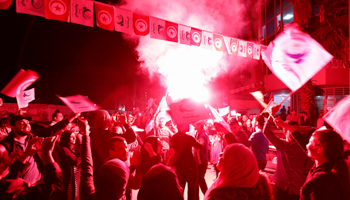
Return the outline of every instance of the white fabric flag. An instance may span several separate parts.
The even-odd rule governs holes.
[[[231,38],[226,36],[223,36],[226,48],[228,54],[232,54],[231,43]]]
[[[285,26],[284,31],[272,42],[268,45],[267,49],[263,53],[263,58],[266,64],[275,75],[290,88],[293,92],[299,89],[303,85],[325,66],[333,57],[316,41],[312,37],[296,28],[295,25]]]
[[[254,44],[253,51],[253,59],[260,60],[260,45],[256,44]]]
[[[228,106],[224,108],[220,108],[218,109],[220,116],[224,116],[229,114],[230,110],[230,107]]]
[[[166,36],[165,35],[165,20],[150,16],[150,36],[151,38],[165,40]]]
[[[28,107],[28,105],[31,101],[35,100],[35,89],[33,88],[26,91],[23,91],[18,94],[17,97],[16,97],[19,108],[19,109]]]
[[[237,55],[243,57],[247,57],[247,41],[239,40],[238,53]]]
[[[74,113],[82,112],[95,111],[101,109],[101,107],[97,105],[89,99],[81,95],[77,95],[64,97],[61,97],[57,95]]]
[[[214,44],[213,38],[213,34],[212,32],[202,31],[202,40],[201,47],[206,48],[204,49],[214,50],[214,47],[213,42]]]
[[[179,38],[180,44],[191,45],[191,27],[185,25],[179,24],[178,27]]]
[[[74,23],[86,26],[93,27],[94,25],[94,5],[92,0],[71,0],[71,22]]]
[[[148,124],[146,125],[145,129],[146,133],[148,133],[154,128],[155,124],[155,117],[158,113],[159,117],[164,117],[166,120],[167,121],[171,120],[171,118],[167,111],[171,110],[170,109],[168,105],[166,100],[166,96],[163,96],[159,104],[156,112],[155,113],[155,114]]]
[[[122,9],[116,6],[115,7],[115,31],[130,34],[134,34],[133,25],[133,12],[128,10]]]
[[[331,110],[327,112],[323,118],[328,123],[340,134],[342,135],[343,139],[346,139],[350,144],[350,122],[349,124],[350,118],[350,96],[348,96],[337,103]]]
[[[257,91],[249,93],[260,103],[263,108],[266,108],[267,106],[267,105],[264,101],[264,96],[261,91]]]
[[[209,107],[211,111],[213,117],[215,121],[219,123],[225,128],[229,131],[231,132],[230,126],[229,125],[220,115],[210,104]]]

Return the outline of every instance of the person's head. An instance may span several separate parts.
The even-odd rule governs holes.
[[[296,110],[294,109],[292,109],[291,112],[292,115],[295,115],[296,114]]]
[[[59,122],[63,120],[64,118],[63,114],[58,110],[56,110],[52,115],[52,121],[57,122]]]
[[[154,152],[159,155],[163,154],[163,146],[159,138],[160,137],[154,136],[148,136],[144,141],[144,143],[150,143]],[[144,150],[143,146],[140,153],[143,154]]]
[[[294,136],[293,138],[291,131],[290,133],[290,130],[288,130],[284,128],[283,127],[283,131],[286,136],[287,143],[288,142],[292,143],[295,142]],[[290,125],[297,129],[298,129],[298,123],[293,121],[289,122],[288,121],[288,125]]]
[[[89,114],[88,118],[88,122],[91,128],[98,129],[106,130],[110,127],[112,123],[112,119],[108,112],[105,110],[98,110]]]
[[[240,131],[241,129],[241,128],[237,120],[233,119],[232,119],[229,124],[231,130],[233,134],[234,134]]]
[[[324,114],[323,111],[321,111],[318,116],[319,116],[319,118],[323,117]]]
[[[195,124],[195,129],[198,131],[196,132],[201,132],[205,130],[206,128],[206,123],[203,119],[202,121],[200,121],[196,123]]]
[[[334,160],[342,158],[344,153],[343,139],[342,138],[339,134],[334,131],[326,129],[322,130],[316,130],[312,135],[307,145],[308,155],[311,158],[315,160],[319,160],[323,158],[324,158],[328,161],[334,161]]]
[[[251,124],[251,120],[249,119],[247,119],[246,122],[245,122],[247,127],[249,127],[253,124]]]
[[[30,134],[31,132],[31,126],[27,118],[21,115],[15,115],[17,116],[13,116],[10,121],[11,128],[15,134],[19,135],[20,136],[25,136]]]
[[[260,116],[256,117],[256,124],[259,129],[263,129],[265,121],[265,119],[262,115],[258,115]]]
[[[117,158],[123,161],[126,161],[128,158],[128,147],[125,138],[118,136],[114,136],[108,141],[109,157],[112,158]]]
[[[242,118],[243,123],[244,122],[247,121],[248,118],[247,115],[243,115]]]
[[[62,147],[69,146],[71,144],[75,144],[76,142],[76,134],[74,132],[68,131],[64,131],[61,136],[60,139],[60,146]]]
[[[308,117],[308,115],[306,111],[302,111],[302,116],[304,117]]]
[[[166,126],[166,121],[165,117],[160,117],[159,120],[159,127],[163,128],[164,127]]]

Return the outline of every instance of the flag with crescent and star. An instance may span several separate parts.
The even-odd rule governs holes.
[[[71,4],[70,0],[45,0],[45,18],[48,19],[60,21],[70,22],[70,8]]]
[[[202,30],[195,28],[191,27],[191,45],[194,46],[200,46],[202,41]]]
[[[148,35],[150,31],[150,27],[149,16],[141,14],[135,13],[134,11],[133,15],[133,19],[134,33],[137,35],[144,36]]]
[[[224,47],[225,43],[224,45],[224,41],[223,36],[217,34],[213,34],[213,38],[214,46],[217,52],[218,51],[223,51]]]
[[[8,9],[11,5],[12,4],[12,0],[0,0],[0,9],[4,10]]]
[[[95,111],[101,109],[101,107],[97,105],[89,99],[81,95],[77,95],[64,97],[57,95],[63,103],[67,105],[74,113],[82,112]]]
[[[180,44],[191,45],[191,27],[185,25],[179,24],[179,34]]]
[[[202,31],[202,38],[201,47],[206,49],[213,50],[214,50],[214,46],[213,33],[211,32],[206,31]]]
[[[27,88],[39,78],[39,76],[35,71],[29,70],[25,70],[21,69],[11,80],[5,87],[1,92],[1,93],[10,97],[16,97],[19,93],[23,91]]]
[[[95,7],[95,11],[96,25],[101,28],[106,30],[113,31],[114,31],[114,6],[109,5],[94,1]]]
[[[150,37],[156,39],[165,40],[166,36],[165,35],[165,20],[150,16]]]
[[[247,57],[247,41],[239,40],[238,45],[238,51],[237,56],[246,57]]]
[[[94,14],[94,5],[92,0],[71,0],[71,23],[74,23],[86,26],[93,27],[94,25],[94,17],[93,12]]]
[[[252,58],[253,58],[253,53],[254,43],[248,42],[247,43],[247,57]]]
[[[165,31],[166,35],[165,33],[166,39],[167,41],[176,42],[177,44],[178,40],[178,24],[173,22],[167,21],[166,20],[165,27]]]
[[[16,0],[16,12],[19,13],[28,14],[43,17],[45,17],[45,0]]]
[[[237,55],[238,51],[239,40],[234,38],[231,38],[230,43],[230,49],[232,53],[232,55]]]
[[[133,34],[134,33],[133,26],[133,12],[129,10],[122,9],[116,6],[115,9],[115,31],[129,34]]]
[[[35,89],[33,88],[25,91],[21,91],[17,96],[18,97],[16,97],[19,109],[28,107],[29,103],[33,101],[34,99],[35,101]]]

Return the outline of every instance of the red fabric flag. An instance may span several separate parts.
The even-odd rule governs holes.
[[[224,47],[225,43],[224,45],[224,40],[222,36],[220,35],[214,34],[213,37],[214,42],[214,46],[217,51],[223,51]]]
[[[231,37],[230,46],[232,54],[233,55],[237,55],[238,51],[238,39],[232,38]]]
[[[177,44],[178,40],[178,24],[176,23],[171,22],[167,21],[166,21],[165,25],[166,35],[165,33],[166,37],[166,38],[167,41],[176,42]]]
[[[248,42],[247,43],[247,57],[252,58],[253,58],[253,53],[254,43]]]
[[[93,1],[89,0],[71,0],[71,22],[73,23],[80,24],[86,26],[93,27],[94,23],[94,18],[93,14],[94,12],[94,8]]]
[[[239,40],[238,44],[239,44],[238,50],[238,54],[236,55],[243,57],[247,57],[247,41]]]
[[[202,35],[202,30],[191,27],[191,45],[195,46],[199,46],[201,45]]]
[[[43,17],[45,17],[45,1],[43,0],[16,0],[16,11],[17,13],[21,13],[33,15]]]
[[[95,1],[95,14],[96,22],[97,26],[103,29],[111,31],[114,31],[114,6],[109,5],[101,3]]]
[[[34,71],[30,70],[24,71],[26,70],[21,69],[12,79],[5,87],[1,92],[2,93],[10,97],[15,97],[23,91],[39,78],[38,74]]]
[[[48,19],[56,20],[61,21],[69,22],[70,16],[70,0],[45,0],[45,18]]]
[[[57,95],[61,100],[61,101],[69,107],[74,113],[83,112],[93,111],[101,109],[101,107],[97,105],[89,99],[81,95],[77,95],[64,97]]]
[[[265,46],[261,45],[260,47],[260,51],[261,59],[265,60],[264,59],[264,55],[266,55],[264,53],[267,48],[267,46]],[[259,59],[260,59],[260,58],[259,57]]]
[[[4,10],[8,9],[11,5],[12,4],[12,0],[0,0],[0,9]]]
[[[149,16],[139,14],[135,13],[133,13],[133,19],[134,29],[134,33],[137,35],[145,36],[149,34],[150,30],[149,23]]]

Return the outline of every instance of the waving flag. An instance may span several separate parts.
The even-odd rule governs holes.
[[[115,31],[129,34],[133,34],[134,33],[133,26],[133,15],[132,11],[122,9],[118,7],[115,7]]]
[[[252,58],[253,58],[253,53],[254,43],[248,42],[247,43],[247,57]]]
[[[31,101],[35,100],[35,89],[33,88],[31,89],[26,91],[22,91],[16,96],[18,97],[16,97],[19,108],[19,109],[28,107],[28,105]]]
[[[151,16],[150,19],[150,26],[151,24],[150,31],[150,37],[153,38],[158,39],[165,40],[165,21],[162,19],[156,18]]]
[[[267,106],[267,105],[264,101],[264,96],[261,91],[257,91],[249,93],[260,103],[263,108],[266,108]]]
[[[239,40],[238,52],[237,55],[243,57],[247,57],[247,41]]]
[[[285,27],[284,31],[272,42],[268,46],[264,53],[264,60],[266,64],[275,75],[290,88],[293,92],[297,90],[316,74],[319,71],[334,57],[326,51],[320,44],[307,34],[299,30],[294,25],[290,25]]]
[[[135,13],[133,13],[133,19],[134,29],[134,33],[137,35],[145,36],[150,32],[149,21],[149,16],[139,14]]]
[[[340,101],[329,111],[323,116],[324,120],[328,123],[345,139],[350,143],[350,122],[349,124],[350,116],[350,112],[349,114],[350,106],[350,96],[348,96]]]
[[[225,48],[228,54],[232,54],[231,43],[231,38],[226,36],[223,36],[224,41],[225,45],[226,48]]]
[[[228,124],[216,110],[217,109],[214,109],[210,104],[209,106],[211,113],[212,117],[210,118],[212,118],[219,123],[230,132],[231,132],[230,126]]]
[[[254,44],[253,51],[253,59],[260,60],[260,45]]]
[[[2,93],[10,97],[15,97],[27,88],[40,77],[38,75],[35,71],[30,70],[24,71],[26,70],[21,69],[12,79],[5,87],[1,92]]]
[[[155,113],[155,114],[148,124],[146,125],[145,129],[146,133],[148,133],[154,128],[155,124],[154,119],[155,121],[155,117],[158,113],[158,115],[164,117],[166,120],[167,121],[171,120],[171,118],[168,112],[170,109],[168,105],[166,100],[166,96],[163,96],[159,104],[156,112]],[[153,105],[153,102],[152,103]]]
[[[237,55],[239,46],[239,40],[234,38],[231,38],[230,43],[230,49],[233,55]]]
[[[70,0],[45,0],[45,18],[48,19],[56,20],[61,21],[69,22],[70,16]]]
[[[97,26],[103,29],[111,31],[114,31],[114,6],[109,5],[94,1],[95,7],[95,14],[96,22]]]
[[[0,0],[0,9],[4,10],[8,9],[11,5],[12,4],[12,0]]]
[[[219,116],[224,116],[229,114],[230,110],[230,106],[229,106],[222,108],[218,108],[218,113],[221,115]]]
[[[202,40],[201,47],[205,48],[206,49],[212,50],[214,49],[214,45],[213,34],[212,32],[202,31]]]
[[[201,45],[202,35],[202,30],[191,27],[191,45],[195,46],[199,46]]]
[[[166,35],[165,33],[166,39],[167,41],[176,42],[177,44],[178,40],[178,24],[172,22],[166,21],[165,26]]]
[[[191,45],[191,27],[179,24],[179,34],[180,44]]]
[[[75,113],[82,112],[95,111],[99,109],[101,109],[102,108],[91,101],[91,100],[81,95],[70,96],[64,97],[57,95],[61,100],[64,104],[65,104]]]
[[[268,113],[269,116],[270,114],[273,118],[272,113],[273,115],[272,111],[272,108],[278,105],[271,99],[270,101],[262,112],[261,114]]]
[[[94,12],[94,8],[93,1],[91,0],[71,0],[71,22],[74,23],[86,26],[93,27],[94,23],[94,18],[93,14]]]
[[[45,17],[45,1],[43,0],[16,0],[16,11],[17,13],[21,13],[33,15],[43,17]]]
[[[223,36],[217,34],[213,34],[214,46],[217,51],[223,51],[224,47],[225,43],[224,45],[224,41]]]

